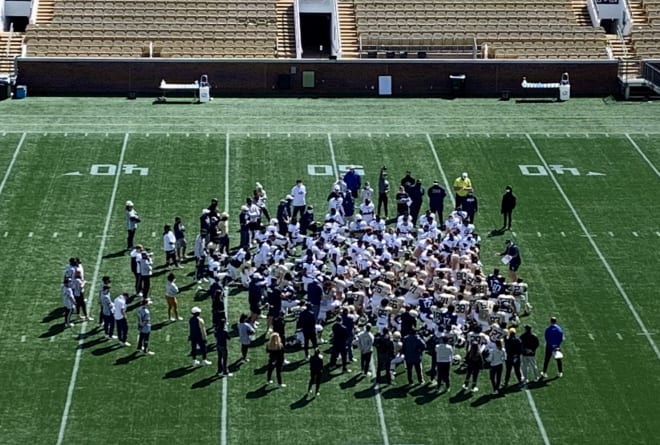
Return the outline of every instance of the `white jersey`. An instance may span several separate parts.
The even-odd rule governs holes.
[[[374,202],[369,202],[369,204],[365,203],[361,204],[360,207],[360,212],[362,215],[363,219],[367,224],[373,219],[374,215],[375,207],[373,203]]]
[[[377,310],[376,313],[377,326],[382,330],[383,327],[388,327],[389,325],[389,320],[391,309],[391,307],[387,306],[386,307],[382,307]]]

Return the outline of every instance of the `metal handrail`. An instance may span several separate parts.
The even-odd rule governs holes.
[[[642,75],[644,79],[653,84],[660,87],[660,69],[657,68],[649,63],[645,63],[643,69]]]

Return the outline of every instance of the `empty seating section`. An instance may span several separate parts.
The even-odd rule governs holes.
[[[199,1],[183,0],[135,1],[79,0],[56,0],[52,22],[28,27],[26,38],[28,56],[135,57],[147,56],[174,57],[224,57],[275,58],[277,39],[275,3],[271,0],[250,0],[242,2],[223,0],[207,0]]]
[[[649,58],[660,59],[660,0],[642,0],[642,5],[648,18],[649,25],[635,25],[631,37],[632,43],[639,58]]]
[[[358,31],[362,45],[361,56],[372,56],[376,50],[379,56],[388,51],[397,51],[404,47],[408,50],[429,52],[429,56],[445,53],[447,48],[462,45],[464,41],[475,42],[479,48],[488,47],[488,57],[503,58],[607,58],[604,30],[578,24],[569,0],[551,0],[540,2],[523,2],[511,0],[411,0],[404,2],[397,0],[354,0]]]

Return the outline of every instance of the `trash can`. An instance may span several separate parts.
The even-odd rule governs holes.
[[[450,87],[452,94],[455,96],[459,95],[463,93],[465,89],[465,85],[466,75],[464,74],[457,74],[455,75],[449,75]]]
[[[0,100],[4,100],[10,98],[11,96],[11,85],[8,81],[0,80]]]
[[[27,97],[27,86],[23,85],[17,85],[15,89],[14,99],[23,99]]]

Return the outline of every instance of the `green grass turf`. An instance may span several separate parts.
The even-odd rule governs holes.
[[[660,164],[657,103],[624,104],[598,100],[577,100],[562,104],[523,104],[483,101],[217,100],[207,106],[153,106],[146,100],[32,98],[1,103],[0,176],[4,176],[24,132],[28,131],[0,197],[0,235],[5,248],[2,260],[5,300],[0,316],[0,377],[5,383],[0,411],[0,432],[5,443],[56,443],[78,347],[82,347],[63,444],[103,443],[116,436],[126,443],[221,443],[224,433],[229,444],[270,440],[331,444],[384,444],[376,394],[381,398],[388,444],[472,443],[474,434],[486,431],[495,442],[544,443],[525,392],[514,391],[496,400],[486,396],[489,386],[485,373],[480,377],[482,392],[468,397],[457,395],[462,375],[454,374],[451,394],[436,395],[425,388],[402,391],[401,381],[377,391],[367,380],[334,373],[327,376],[317,401],[303,399],[308,373],[300,352],[290,354],[284,377],[287,389],[265,390],[265,355],[262,344],[250,350],[251,362],[240,367],[226,385],[228,401],[226,431],[222,421],[223,381],[212,378],[215,367],[190,370],[185,323],[165,324],[164,275],[154,277],[152,349],[158,354],[147,359],[99,340],[97,333],[77,339],[78,330],[61,332],[57,310],[61,300],[58,282],[69,255],[83,258],[88,281],[109,273],[115,292],[133,287],[127,257],[119,254],[125,243],[123,204],[131,198],[143,218],[137,239],[156,251],[156,265],[163,263],[160,238],[163,224],[180,215],[187,225],[190,247],[197,229],[197,215],[212,197],[228,201],[234,245],[237,210],[259,180],[267,189],[271,214],[298,177],[304,178],[319,217],[334,176],[308,176],[307,165],[361,165],[374,187],[380,166],[387,165],[395,184],[408,168],[428,186],[433,179],[443,180],[433,149],[450,183],[462,170],[470,171],[480,203],[477,225],[484,239],[482,261],[487,272],[499,263],[495,255],[504,239],[486,235],[501,224],[498,205],[504,184],[512,184],[519,199],[513,230],[523,254],[522,276],[529,282],[534,312],[526,321],[541,332],[551,314],[557,315],[566,331],[566,376],[529,389],[551,444],[655,443],[659,388],[658,359],[612,279],[550,176],[523,176],[518,166],[543,164],[524,133],[528,131],[547,163],[579,168],[581,176],[556,175],[556,179],[647,328],[656,334],[660,317],[654,300],[658,279],[652,268],[658,263],[658,176],[622,132],[628,133],[656,169]],[[90,165],[119,163],[126,131],[129,135],[122,163],[149,168],[149,176],[120,175],[105,245],[101,241],[115,177],[89,175]],[[193,270],[190,262],[178,275],[183,311],[200,304],[208,318],[211,307],[186,274]],[[247,309],[244,293],[229,297],[231,320]],[[98,315],[96,289],[89,289],[94,315]],[[230,363],[239,356],[237,340],[232,341]],[[135,322],[131,315],[129,337],[135,342]],[[101,246],[101,268],[94,270]],[[590,170],[606,176],[584,176]],[[83,175],[63,176],[72,170]]]

